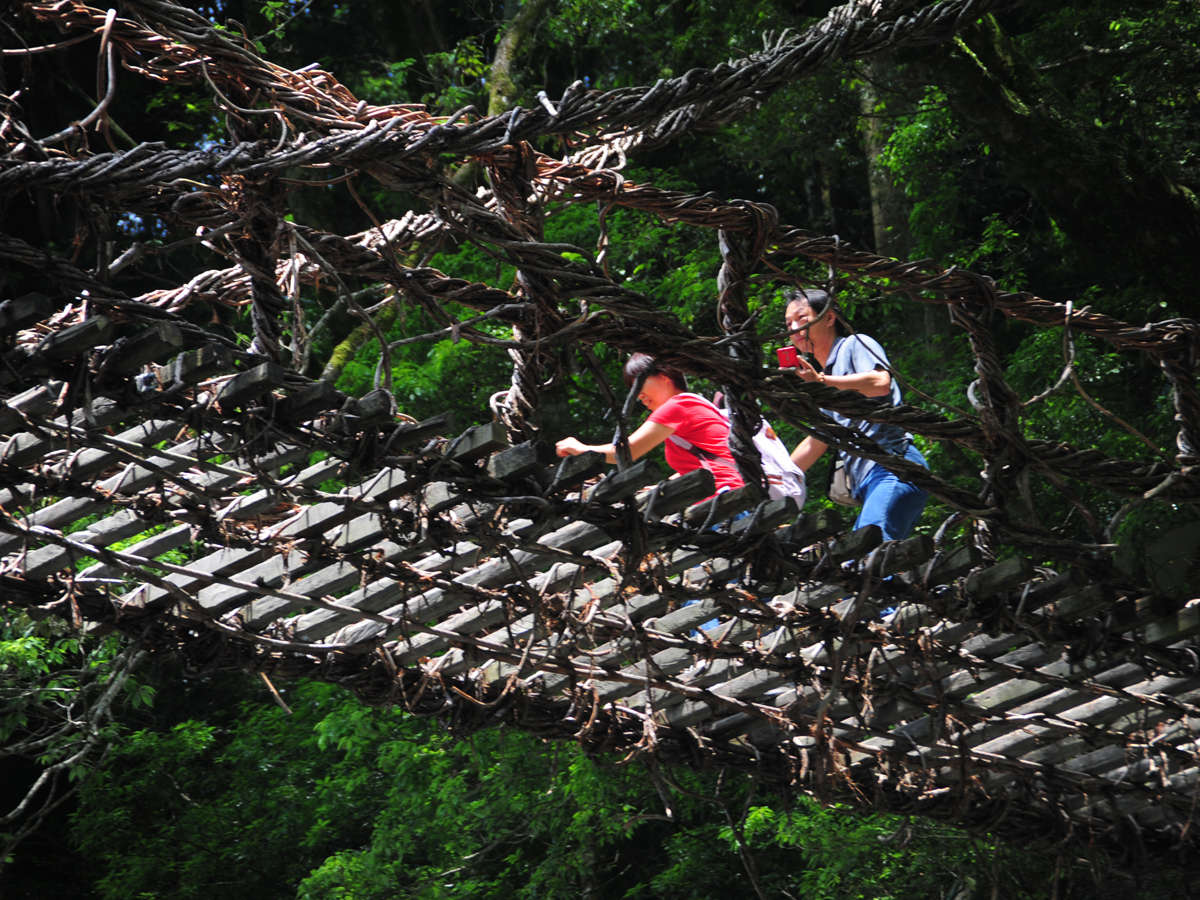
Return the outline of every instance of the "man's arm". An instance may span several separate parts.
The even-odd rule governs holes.
[[[792,372],[804,382],[816,382],[844,390],[851,390],[868,397],[876,397],[887,396],[891,390],[891,374],[884,369],[878,368],[842,375],[830,375],[818,372],[807,360],[801,358],[797,367],[782,370]]]
[[[855,391],[867,397],[878,397],[887,396],[891,390],[891,374],[885,370],[876,369],[869,371],[837,376],[825,374],[823,383],[844,390]]]
[[[798,467],[806,471],[824,452],[827,448],[827,444],[810,435],[802,440],[791,453],[791,459]]]
[[[629,439],[631,455],[635,461],[663,442],[674,432],[674,428],[650,421],[646,421],[633,432]],[[561,457],[577,455],[584,452],[596,452],[604,454],[608,462],[616,463],[616,454],[614,444],[610,443],[597,445],[584,444],[575,437],[568,437],[556,442],[556,454]]]

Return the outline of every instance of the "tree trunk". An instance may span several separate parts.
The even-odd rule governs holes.
[[[367,322],[361,322],[348,335],[335,346],[320,376],[320,380],[336,383],[346,365],[368,340],[375,337],[375,331]],[[395,319],[398,311],[398,298],[393,298],[392,302],[376,313],[374,320],[380,331],[385,333]]]
[[[863,62],[859,99],[861,115],[859,132],[867,165],[874,242],[876,253],[898,259],[911,259],[913,246],[909,222],[910,204],[902,189],[896,185],[891,173],[880,162],[880,157],[891,135],[894,110],[889,108],[880,93],[880,87],[894,81],[897,76],[895,61],[889,56],[876,56]],[[949,324],[942,310],[927,304],[911,304],[906,310],[906,329],[909,334],[929,336],[949,331]]]
[[[512,106],[518,94],[518,90],[512,74],[516,58],[527,40],[532,34],[543,13],[549,4],[549,0],[526,0],[507,25],[497,43],[496,52],[488,77],[489,98],[487,111],[489,116],[500,115]],[[470,159],[453,171],[451,178],[459,186],[470,186],[479,183],[482,177],[482,168],[476,159]]]
[[[889,111],[877,88],[894,77],[894,64],[889,58],[873,57],[863,63],[864,77],[859,92],[861,116],[860,133],[867,166],[875,249],[878,254],[906,260],[911,254],[912,245],[908,222],[909,205],[903,191],[895,185],[890,172],[879,163],[880,156],[891,133],[890,120],[882,116]]]
[[[488,115],[497,115],[511,107],[517,97],[517,88],[512,76],[514,62],[523,44],[532,33],[548,4],[549,0],[526,0],[505,29],[497,44],[496,52],[489,76],[489,98]]]

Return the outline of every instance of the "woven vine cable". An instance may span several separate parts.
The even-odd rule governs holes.
[[[880,582],[833,564],[832,545],[744,544],[730,534],[696,534],[618,509],[496,482],[477,465],[449,463],[437,447],[394,453],[385,435],[353,430],[353,403],[298,426],[272,420],[273,397],[233,415],[209,402],[223,382],[133,396],[130,415],[186,422],[202,434],[234,435],[247,460],[284,440],[347,457],[362,467],[403,466],[412,480],[388,504],[334,497],[241,464],[214,462],[218,448],[167,456],[51,419],[71,415],[93,387],[116,386],[121,342],[81,357],[44,411],[23,414],[18,398],[3,393],[5,421],[55,448],[44,463],[0,468],[10,496],[78,498],[159,524],[185,523],[205,544],[251,554],[308,553],[318,560],[348,560],[363,584],[393,580],[407,601],[435,588],[455,595],[454,623],[411,621],[261,584],[250,574],[201,576],[197,582],[405,632],[376,646],[299,642],[283,623],[258,633],[241,630],[237,616],[179,618],[171,603],[113,608],[93,584],[21,581],[19,565],[0,575],[13,598],[56,614],[74,604],[204,668],[230,664],[338,680],[373,702],[396,702],[473,727],[502,720],[599,748],[731,764],[830,794],[1059,838],[1086,821],[1112,840],[1113,820],[1065,810],[1068,801],[1107,791],[1110,801],[1183,810],[1170,836],[1191,818],[1186,718],[1196,711],[1194,626],[1189,609],[1170,610],[1161,641],[1142,629],[1156,614],[1146,587],[1110,564],[1110,549],[1043,530],[1014,499],[1025,476],[1093,485],[1123,502],[1194,503],[1200,499],[1196,321],[1174,320],[1138,326],[1024,293],[999,292],[984,276],[919,260],[890,260],[778,221],[770,205],[633,184],[619,172],[630,153],[745,113],[774,90],[830,61],[945,39],[978,15],[1013,4],[864,0],[839,7],[801,36],[768,40],[762,53],[649,86],[602,93],[571,86],[559,100],[480,119],[468,110],[442,120],[416,105],[369,106],[320,69],[292,72],[263,60],[241,39],[170,2],[127,0],[120,16],[74,1],[24,3],[22,8],[74,37],[99,33],[129,72],[167,82],[188,81],[209,91],[231,124],[231,143],[195,153],[145,145],[123,153],[93,153],[84,129],[60,122],[71,139],[39,146],[6,98],[0,193],[51,190],[161,216],[216,252],[215,266],[180,283],[131,298],[107,283],[120,266],[84,267],[0,234],[5,264],[39,270],[66,298],[54,322],[15,335],[8,362],[34,361],[53,332],[103,313],[128,329],[169,323],[196,347],[211,338],[183,316],[194,302],[250,306],[255,351],[224,347],[246,369],[287,350],[281,312],[301,284],[347,297],[383,286],[429,312],[434,326],[398,341],[466,340],[506,350],[515,364],[501,415],[511,440],[534,436],[539,396],[574,355],[596,374],[594,347],[655,353],[724,386],[733,404],[735,444],[744,444],[759,411],[889,466],[979,523],[989,555],[1011,546],[1113,592],[1111,598],[1080,599],[1077,583],[1028,582],[1024,590],[981,601],[955,583]],[[880,403],[776,375],[761,360],[761,330],[748,305],[750,274],[800,257],[955,313],[977,358],[976,412],[955,416]],[[1140,461],[1034,439],[1024,432],[990,332],[993,316],[1092,336],[1158,363],[1177,410],[1179,456]],[[582,202],[649,213],[667,222],[714,231],[721,250],[717,336],[700,333],[611,276],[605,253],[545,241],[542,209]],[[479,535],[484,557],[517,571],[505,587],[462,582],[342,548],[326,533],[293,543],[252,522],[217,521],[220,496],[198,479],[250,475],[294,514],[328,503],[342,516],[377,516],[394,544]],[[279,220],[278,192],[370,179],[425,204],[401,218],[348,237]],[[623,602],[654,591],[666,603],[719,597],[759,636],[777,630],[771,650],[752,641],[715,643],[666,631],[577,598],[611,576]],[[987,476],[985,493],[907,463],[825,417],[823,408],[913,431],[982,455]],[[781,610],[727,588],[723,570],[709,568],[709,583],[677,588],[660,575],[678,545],[715,557],[776,559],[775,573],[814,606]],[[1177,787],[1059,767],[1076,742],[1149,760],[1153,745],[1101,718],[1071,717],[1069,705],[1087,703],[1156,726]],[[626,550],[594,556],[488,530],[488,524],[535,509],[622,537]],[[656,691],[665,716],[700,705],[781,735],[766,751],[659,725],[647,711]],[[519,273],[511,291],[454,277],[417,262],[441,241],[469,241]],[[56,455],[61,445],[101,452],[158,476],[136,492],[107,498]],[[566,678],[574,716],[549,699],[460,677],[478,657],[535,677]],[[939,620],[936,628],[902,633],[837,609],[841,595],[897,603]],[[6,531],[28,543],[21,553],[106,553],[65,529],[14,521]],[[718,689],[721,666],[777,679],[794,697],[777,706]],[[441,156],[477,159],[492,175],[492,192],[474,196],[429,166]],[[979,686],[1014,685],[1029,708],[988,707],[962,678],[968,672]],[[1038,735],[1038,762],[985,748],[998,736],[1020,741],[1023,727]],[[566,161],[538,153],[533,141],[580,131]],[[448,650],[435,660],[396,669],[420,637]],[[701,666],[692,682],[664,670],[658,662],[685,651]],[[544,583],[512,561],[526,551],[552,560]],[[423,488],[436,480],[460,505],[434,514]],[[153,561],[108,555],[114,570],[136,579]],[[599,705],[595,680],[623,684],[615,702]],[[634,674],[620,669],[618,646],[646,664]],[[287,392],[313,388],[307,379],[285,372]],[[927,689],[909,689],[914,673],[928,673]]]
[[[761,255],[763,243],[773,221],[765,219],[751,236],[736,235],[723,231],[718,232],[722,264],[717,277],[718,294],[717,313],[731,359],[742,368],[762,368],[762,356],[747,303],[748,280],[755,262]],[[754,437],[761,424],[761,416],[754,397],[744,393],[733,385],[721,382],[730,411],[730,448],[746,485],[756,485],[765,492],[767,485],[761,461],[754,445]]]
[[[872,5],[854,2],[834,10],[825,21],[771,51],[703,70],[697,69],[651,86],[594,92],[575,82],[550,107],[518,108],[468,124],[440,124],[427,115],[415,131],[422,136],[403,147],[390,140],[385,151],[390,165],[415,153],[464,155],[483,153],[514,142],[601,126],[647,131],[653,140],[663,141],[708,122],[727,120],[733,106],[749,95],[757,99],[832,60],[852,58],[904,46],[921,46],[947,40],[967,21],[1016,5],[1015,0],[947,0],[891,18],[874,19]],[[368,117],[375,108],[350,104],[352,97],[325,72],[293,73],[265,63],[249,50],[215,31],[203,18],[179,6],[157,0],[128,0],[123,8],[142,14],[146,25],[118,17],[111,36],[127,67],[159,78],[200,77],[200,60],[246,86],[246,93],[285,81],[277,101],[288,111],[318,125],[350,121],[349,128],[370,129],[354,116]],[[22,5],[31,13],[68,31],[97,29],[107,13],[72,0],[49,3],[27,2]],[[335,142],[338,155],[365,151],[382,156],[385,148],[379,141],[357,142],[352,134]],[[250,148],[205,169],[233,173],[230,167],[250,160]],[[307,154],[292,152],[283,154],[289,165],[302,165]],[[334,102],[320,102],[333,84],[341,93]],[[239,174],[260,174],[264,161],[258,161]],[[399,108],[419,119],[423,110],[409,106]],[[0,191],[7,173],[0,173]]]

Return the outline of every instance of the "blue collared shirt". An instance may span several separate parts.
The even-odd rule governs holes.
[[[882,346],[872,338],[861,333],[837,338],[828,356],[827,374],[835,376],[863,373],[877,369],[888,370],[890,365]],[[869,422],[851,418],[832,410],[822,410],[837,423],[856,430],[865,436],[874,440],[891,452],[902,452],[905,442],[912,439],[912,435],[895,425]],[[853,492],[861,484],[877,463],[839,450],[844,462]],[[901,402],[901,392],[896,378],[892,376],[890,390],[891,406],[898,406]]]

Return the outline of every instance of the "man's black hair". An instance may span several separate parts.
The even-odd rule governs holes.
[[[678,391],[687,391],[687,383],[685,375],[678,369],[672,366],[659,364],[652,355],[640,352],[632,354],[624,367],[624,379],[627,387],[631,387],[634,383],[643,373],[648,376],[658,374],[666,376]]]
[[[802,289],[796,288],[785,293],[785,297],[788,306],[796,302],[805,302],[815,315],[820,315],[829,309],[836,315],[835,324],[835,332],[839,335],[848,336],[851,332],[845,321],[839,308],[827,291],[817,288]]]

